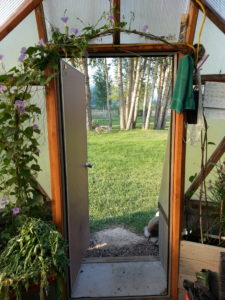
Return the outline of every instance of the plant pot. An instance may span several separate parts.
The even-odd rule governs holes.
[[[214,277],[218,277],[220,265],[220,253],[223,252],[224,248],[216,246],[214,246],[198,243],[187,241],[181,241],[180,246],[179,272],[179,281],[178,285],[179,291],[179,295],[178,299],[181,300],[185,299],[185,291],[183,287],[183,280],[186,279],[192,281],[196,281],[196,273],[204,269],[208,269],[216,273]]]

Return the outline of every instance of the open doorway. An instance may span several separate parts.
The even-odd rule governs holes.
[[[83,68],[89,81],[85,91],[90,90],[90,97],[87,117],[88,159],[94,167],[88,171],[89,183],[89,222],[91,234],[90,246],[85,257],[115,257],[150,256],[155,258],[159,257],[159,238],[158,225],[159,219],[158,204],[163,164],[165,159],[166,143],[170,119],[168,107],[172,86],[172,57],[168,56],[153,57],[132,57],[100,58],[88,59],[88,75],[87,66]]]
[[[169,162],[170,152],[169,142],[166,152],[166,145],[170,116],[167,112],[168,103],[172,87],[172,57],[161,57],[150,58],[145,57],[135,58],[113,58],[118,63],[111,67],[118,70],[114,79],[119,87],[119,68],[123,79],[123,94],[112,81],[110,86],[109,81],[113,73],[108,64],[113,62],[112,58],[99,58],[98,65],[107,66],[108,87],[106,87],[106,104],[101,111],[96,104],[96,100],[92,101],[92,124],[94,131],[88,133],[88,161],[93,164],[93,168],[89,170],[90,227],[91,235],[82,267],[74,272],[79,274],[76,281],[72,282],[72,297],[93,297],[167,295],[168,239],[169,196]],[[125,90],[129,90],[129,83],[132,89],[136,88],[134,103],[130,103],[133,112],[127,114],[126,120],[121,121],[121,101],[118,97],[126,98]],[[159,209],[159,220],[158,233],[149,239],[144,236],[143,229],[154,216]],[[126,72],[132,59],[134,65],[133,74],[133,86],[129,81]],[[114,287],[109,288],[106,281],[111,282],[113,273],[117,278],[117,284],[114,279]],[[96,281],[98,272],[100,282],[104,277],[105,283],[102,290]],[[143,284],[136,284],[140,288],[135,288],[135,278],[142,278]],[[92,70],[89,74],[89,78],[96,76],[96,72]],[[112,245],[109,245],[105,238],[111,238]],[[115,94],[112,100],[111,88]],[[126,105],[122,114],[126,114]],[[158,204],[159,194],[162,199]],[[166,156],[167,164],[163,164]],[[135,80],[137,76],[137,83],[135,88]],[[160,192],[161,180],[163,184]],[[119,59],[122,66],[120,70]],[[90,168],[90,163],[85,165]],[[96,240],[99,235],[101,240]],[[143,103],[146,96],[146,104]],[[131,239],[127,238],[130,233]],[[85,288],[88,283],[89,289]],[[66,110],[64,106],[64,115]]]

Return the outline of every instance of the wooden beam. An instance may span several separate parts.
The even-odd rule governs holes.
[[[225,152],[225,137],[224,137],[214,151],[208,160],[206,164],[205,169],[200,171],[191,184],[188,189],[185,193],[185,197],[190,198],[190,195],[194,193],[199,187],[203,181],[208,175]]]
[[[64,235],[64,225],[63,212],[62,189],[61,173],[60,142],[60,137],[59,135],[60,131],[59,126],[58,113],[57,92],[56,79],[52,79],[47,87],[46,100],[47,123],[48,131],[48,135],[49,153],[50,161],[51,193],[53,212],[53,220],[60,232]],[[49,74],[52,70],[48,70]]]
[[[206,75],[201,75],[201,83],[204,84],[206,84],[204,83],[208,81],[213,82],[225,82],[225,74],[210,74]],[[194,83],[197,84],[197,80],[195,78]]]
[[[114,23],[116,26],[119,22],[120,24],[120,0],[113,0],[114,17]],[[117,31],[113,34],[113,44],[118,45],[120,44],[120,33],[121,32]]]
[[[10,16],[9,20],[5,22],[3,26],[0,27],[0,40],[1,40],[9,33],[22,21],[37,7],[39,6],[39,4],[44,0],[27,0],[18,8],[14,14]]]
[[[182,227],[182,220],[184,208],[184,189],[185,167],[185,163],[186,145],[185,141],[186,137],[186,115],[183,113],[180,114],[172,110],[172,149],[171,182],[171,214],[170,237],[170,283],[170,290],[171,300],[178,300],[179,264],[180,242]],[[198,7],[191,1],[189,9],[188,25],[186,33],[185,42],[193,45],[194,35],[197,22],[198,14]]]
[[[197,3],[190,2],[189,12],[188,21],[188,26],[187,28],[185,42],[188,43],[192,44],[193,43],[195,34],[198,17],[199,10],[196,4]]]
[[[191,53],[192,49],[190,47],[183,45],[179,45],[175,46],[159,43],[157,44],[129,44],[115,45],[105,44],[99,45],[91,44],[89,45],[87,50],[90,55],[90,56],[101,55],[107,54],[113,56],[113,55],[117,55],[119,54],[124,56],[125,54],[136,56],[143,53],[143,54],[152,53],[150,54],[167,53],[169,52],[174,53],[178,52],[187,53],[185,54]]]
[[[209,19],[225,34],[225,21],[214,9],[206,0],[200,0],[200,1],[203,5],[205,8],[206,14]],[[191,0],[196,4],[197,4],[199,8],[201,9],[201,8],[197,3],[196,0]]]
[[[39,6],[35,8],[35,14],[36,20],[38,31],[39,39],[41,39],[46,43],[48,40],[47,36],[47,32],[46,27],[44,14],[43,5],[41,2]]]

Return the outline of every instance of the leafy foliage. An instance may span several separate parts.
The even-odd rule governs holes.
[[[44,300],[44,295],[48,293],[48,288],[49,284],[48,280],[49,276],[54,278],[59,273],[61,277],[65,272],[65,266],[67,265],[68,261],[66,257],[66,246],[60,233],[56,229],[53,224],[45,222],[39,219],[31,218],[25,218],[24,222],[17,235],[10,240],[0,256],[1,265],[0,268],[0,292],[3,296],[11,293],[15,294],[17,300],[21,300],[21,291],[27,290],[30,285],[40,285],[40,300]]]

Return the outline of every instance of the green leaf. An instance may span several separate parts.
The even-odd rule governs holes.
[[[197,173],[195,173],[195,174],[189,177],[189,181],[192,182],[193,182],[197,175]]]
[[[3,133],[5,137],[9,137],[13,135],[17,132],[17,128],[7,128],[3,131],[5,132]]]
[[[208,142],[208,145],[217,145],[213,142]]]
[[[32,170],[39,171],[41,170],[40,166],[36,164],[32,164],[31,167]]]

